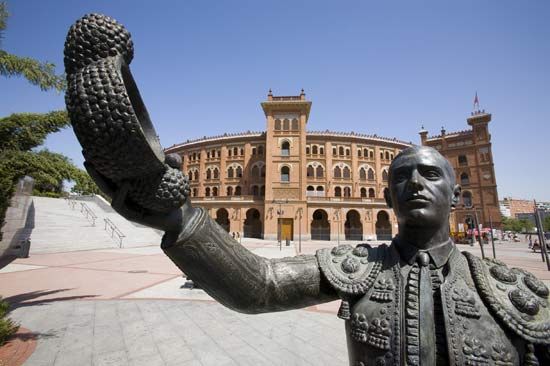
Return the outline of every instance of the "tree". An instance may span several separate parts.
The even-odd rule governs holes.
[[[36,180],[33,194],[58,196],[62,193],[64,180],[75,180],[75,192],[86,193],[95,193],[100,191],[85,171],[78,169],[66,156],[46,150],[34,151],[38,146],[42,145],[47,135],[58,131],[70,125],[68,116],[66,111],[55,111],[44,114],[34,113],[16,113],[0,119],[0,222],[3,226],[6,211],[9,205],[16,181],[27,174],[31,176]],[[0,74],[7,77],[22,76],[30,82],[44,90],[54,89],[59,91],[63,90],[65,86],[63,77],[55,74],[55,66],[50,63],[44,63],[31,59],[13,55],[2,49],[1,44],[3,32],[6,28],[8,15],[5,2],[0,2]],[[3,236],[0,231],[0,241]]]
[[[543,221],[543,229],[546,233],[546,231],[550,231],[550,216],[546,216]]]
[[[55,65],[48,62],[42,62],[26,57],[17,56],[9,53],[2,48],[2,44],[3,34],[7,26],[7,18],[9,17],[6,2],[0,2],[0,74],[6,77],[21,76],[25,77],[31,84],[39,86],[43,91],[53,89],[60,91],[64,90],[65,86],[64,76],[55,75]]]

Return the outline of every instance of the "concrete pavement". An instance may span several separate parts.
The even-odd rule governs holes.
[[[334,302],[305,309],[273,314],[247,315],[237,313],[220,306],[201,290],[187,288],[180,271],[156,246],[121,249],[105,249],[52,253],[36,253],[25,259],[17,259],[0,270],[0,294],[15,305],[11,316],[36,334],[38,340],[36,349],[25,365],[230,365],[347,365],[347,355],[343,322],[335,316],[340,302]],[[540,253],[531,253],[526,244],[516,243],[497,244],[497,257],[510,265],[524,268],[534,273],[550,285],[550,275],[541,259]],[[243,244],[255,253],[268,257],[292,256],[296,254],[297,244],[280,248],[276,242],[243,238]],[[321,247],[330,247],[336,244],[327,242],[302,242],[302,252],[313,253]],[[479,246],[460,245],[458,249],[471,251],[479,255]],[[485,245],[486,256],[492,254],[491,246]]]

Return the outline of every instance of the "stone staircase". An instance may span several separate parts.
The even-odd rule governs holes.
[[[39,197],[33,197],[35,212],[35,221],[31,236],[30,254],[37,253],[47,253],[121,247],[119,238],[107,225],[107,231],[104,219],[108,218],[123,233],[122,244],[123,248],[153,245],[160,245],[162,234],[152,229],[131,223],[111,209],[109,204],[99,198],[91,196],[81,200],[73,200]],[[97,216],[93,225],[91,218],[85,216],[86,210],[82,208],[82,203]]]

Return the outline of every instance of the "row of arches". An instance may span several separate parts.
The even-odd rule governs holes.
[[[331,240],[331,231],[328,213],[323,209],[318,209],[313,212],[312,219],[310,226],[311,240]],[[243,233],[244,237],[259,238],[263,238],[263,223],[259,209],[251,208],[245,212],[245,219],[243,223]],[[363,240],[363,225],[358,211],[352,209],[347,212],[344,224],[343,236],[345,240]],[[377,213],[376,224],[375,222],[377,240],[391,240],[392,234],[389,214],[386,211],[382,210]],[[224,208],[219,208],[216,212],[216,221],[222,228],[228,232],[230,231],[230,218],[228,210]]]
[[[298,119],[295,118],[291,120],[290,120],[286,118],[282,120],[280,119],[275,119],[274,129],[277,130],[298,130],[299,128],[299,123]]]

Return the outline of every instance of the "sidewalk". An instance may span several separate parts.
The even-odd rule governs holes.
[[[110,249],[34,254],[28,258],[15,260],[0,270],[0,294],[16,307],[10,316],[38,335],[37,348],[24,365],[62,365],[284,365],[347,365],[347,350],[345,342],[344,322],[336,317],[339,301],[299,310],[263,315],[244,315],[229,310],[218,304],[201,290],[187,288],[181,272],[163,253],[157,245],[138,248]],[[527,269],[550,285],[550,275],[541,259],[540,253],[533,253],[522,243],[505,243],[496,245],[497,258],[511,265]],[[280,247],[277,242],[243,238],[242,244],[257,254],[271,258],[297,255],[298,242]],[[312,254],[319,248],[335,246],[335,242],[302,242],[302,252]],[[480,256],[479,246],[458,245],[459,250],[468,250]],[[491,245],[484,245],[485,255],[492,257]],[[356,244],[342,241],[341,244]]]

